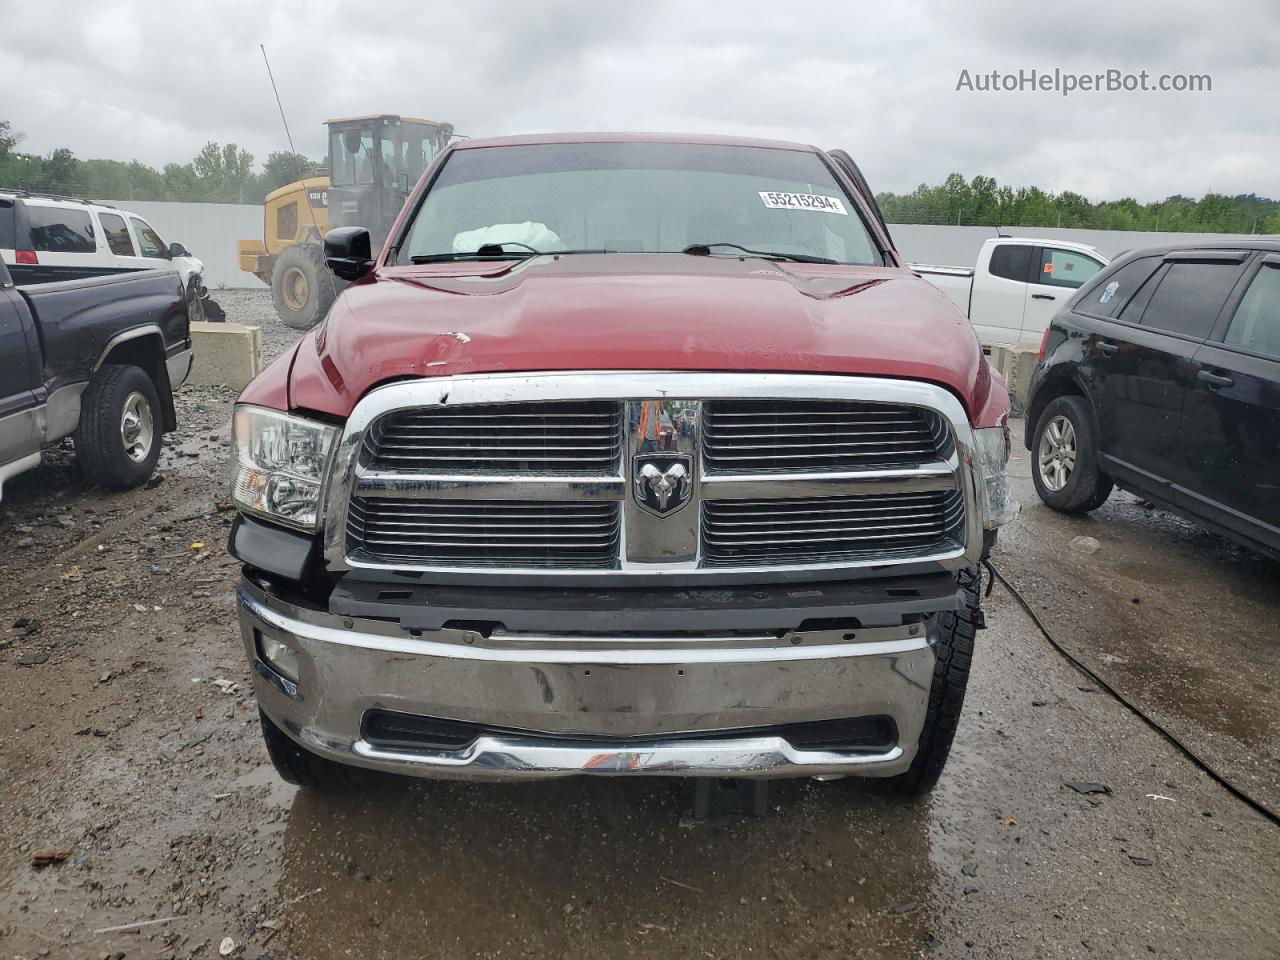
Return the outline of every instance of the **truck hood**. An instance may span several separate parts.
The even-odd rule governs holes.
[[[703,257],[675,254],[605,254],[537,257],[520,262],[449,264],[383,268],[342,292],[325,322],[300,342],[289,371],[288,406],[345,418],[367,390],[397,379],[505,372],[624,370],[795,372],[895,377],[934,382],[953,390],[976,421],[993,404],[1008,409],[1002,386],[993,400],[992,376],[967,319],[935,288],[905,269],[780,263],[751,257]],[[263,383],[261,394],[279,396],[279,389]],[[252,402],[256,382],[242,399]]]

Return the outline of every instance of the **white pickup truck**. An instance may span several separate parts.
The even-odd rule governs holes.
[[[910,262],[909,266],[952,298],[968,316],[984,349],[995,346],[1037,348],[1052,316],[1077,288],[1110,261],[1096,249],[1083,244],[1046,239],[995,237],[984,242],[974,268],[929,265]]]

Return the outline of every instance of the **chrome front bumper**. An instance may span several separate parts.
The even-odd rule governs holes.
[[[238,591],[239,618],[260,707],[284,731],[310,751],[343,763],[416,776],[459,779],[545,778],[580,774],[706,777],[787,777],[839,774],[889,776],[906,771],[914,756],[925,716],[934,666],[933,635],[937,618],[905,626],[761,636],[654,637],[482,636],[466,630],[409,631],[390,621],[341,617],[289,604],[245,580]],[[367,741],[363,734],[365,713],[373,709],[467,722],[503,732],[479,735],[465,748],[395,750]],[[789,724],[886,715],[896,723],[898,742],[880,752],[798,749],[785,738],[761,730]],[[292,683],[265,661],[259,645],[263,635],[287,644],[298,658],[297,681]]]

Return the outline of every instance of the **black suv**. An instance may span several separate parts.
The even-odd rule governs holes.
[[[1029,393],[1025,443],[1033,455],[1033,481],[1043,502],[1063,512],[1085,512],[1102,505],[1115,484],[1248,546],[1280,556],[1280,242],[1226,241],[1207,245],[1158,247],[1125,254],[1089,280],[1050,323]]]

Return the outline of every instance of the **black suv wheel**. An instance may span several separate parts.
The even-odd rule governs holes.
[[[1097,508],[1107,499],[1113,488],[1112,480],[1101,471],[1095,424],[1087,402],[1079,396],[1062,396],[1048,403],[1042,412],[1035,428],[1032,447],[1032,478],[1037,492],[1043,502],[1054,509],[1068,513],[1083,513]]]

